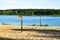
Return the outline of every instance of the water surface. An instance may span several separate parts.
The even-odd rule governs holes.
[[[41,24],[43,25],[48,24],[50,26],[60,26],[60,16],[41,16]],[[0,24],[4,23],[4,24],[17,25],[21,25],[21,20],[18,19],[18,16],[14,15],[13,17],[13,15],[7,16],[2,15],[4,16],[0,16]],[[40,25],[40,16],[23,16],[23,25],[32,25],[33,24]]]

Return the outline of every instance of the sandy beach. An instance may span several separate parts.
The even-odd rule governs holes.
[[[21,26],[9,25],[0,25],[0,40],[11,40],[9,39],[16,40],[60,40],[60,27],[52,27],[46,26],[48,27],[44,26],[41,27],[37,26],[23,26],[23,32],[21,32]]]

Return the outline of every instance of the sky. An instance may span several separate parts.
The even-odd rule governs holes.
[[[0,0],[0,9],[60,9],[60,0]]]

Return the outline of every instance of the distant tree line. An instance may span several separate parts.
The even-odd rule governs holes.
[[[8,10],[0,10],[0,15],[20,15],[27,16],[31,16],[32,15],[33,16],[38,15],[36,16],[45,15],[60,15],[60,9],[10,9]]]

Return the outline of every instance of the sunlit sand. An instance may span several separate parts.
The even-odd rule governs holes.
[[[22,39],[29,40],[59,40],[60,38],[59,39],[60,33],[60,27],[52,27],[46,26],[48,27],[44,26],[43,27],[37,26],[23,26],[23,31],[21,33],[21,26],[9,25],[0,25],[0,37],[3,38],[7,38],[19,40],[21,39],[22,40]]]

